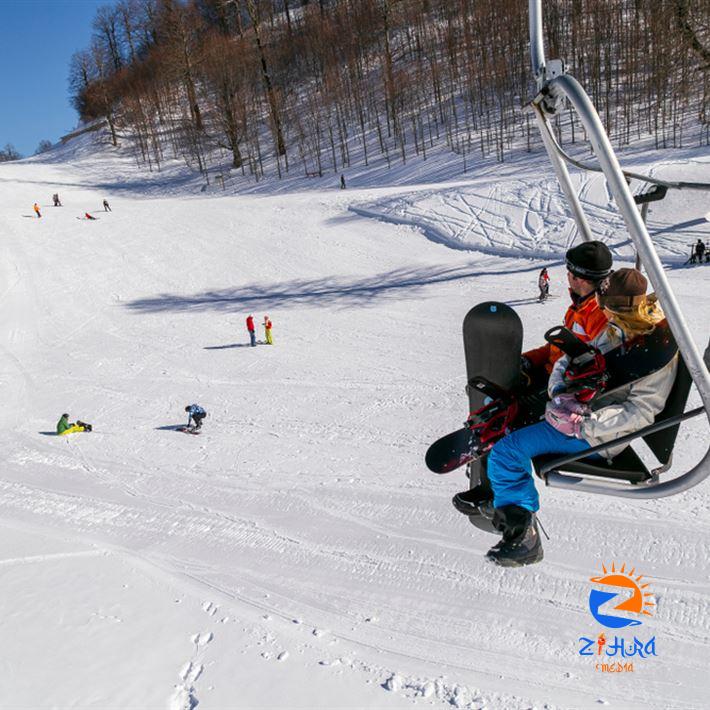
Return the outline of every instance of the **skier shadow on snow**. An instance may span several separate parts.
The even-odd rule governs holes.
[[[505,304],[512,307],[537,304],[541,303],[539,297],[531,297],[529,298],[518,299],[510,300],[504,300]],[[550,294],[544,301],[559,299],[559,296],[555,294]]]
[[[414,268],[401,268],[373,276],[352,280],[333,276],[310,280],[297,279],[279,284],[266,285],[255,283],[233,288],[206,291],[192,295],[171,294],[167,293],[128,302],[124,306],[137,313],[222,311],[249,312],[268,304],[270,309],[306,306],[335,305],[343,308],[369,306],[390,298],[400,298],[404,295],[414,297],[427,286],[487,276],[498,276],[517,273],[537,272],[540,267],[536,264],[514,269],[477,270],[469,266]]]
[[[251,343],[235,343],[231,344],[222,345],[214,346],[204,346],[203,349],[208,350],[218,350],[238,348],[251,347]]]
[[[185,423],[182,424],[166,425],[155,427],[155,430],[164,431],[177,431],[185,427]]]

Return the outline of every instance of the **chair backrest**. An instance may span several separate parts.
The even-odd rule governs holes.
[[[688,398],[692,380],[681,355],[679,355],[677,371],[675,381],[664,408],[655,418],[655,422],[660,422],[675,415],[683,413]],[[660,463],[667,464],[671,456],[680,424],[658,431],[643,437],[645,441]]]

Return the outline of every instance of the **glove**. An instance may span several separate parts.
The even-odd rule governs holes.
[[[561,394],[556,396],[548,403],[545,413],[545,420],[554,428],[563,435],[571,437],[580,438],[581,427],[590,410],[587,405],[578,401],[574,395],[570,394]]]

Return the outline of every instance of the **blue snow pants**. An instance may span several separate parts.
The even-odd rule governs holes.
[[[490,451],[488,458],[487,472],[494,495],[493,504],[495,508],[513,504],[535,513],[539,508],[539,497],[534,484],[531,459],[536,456],[549,453],[562,454],[578,453],[590,448],[589,442],[562,434],[544,420],[535,424],[512,432],[497,442]]]

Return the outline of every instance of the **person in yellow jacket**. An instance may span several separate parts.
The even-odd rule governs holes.
[[[42,215],[41,214],[39,205],[35,202],[33,206],[33,209],[38,218],[41,218]]]
[[[270,319],[265,314],[264,319],[264,324],[266,344],[273,345],[272,330],[272,323]]]

